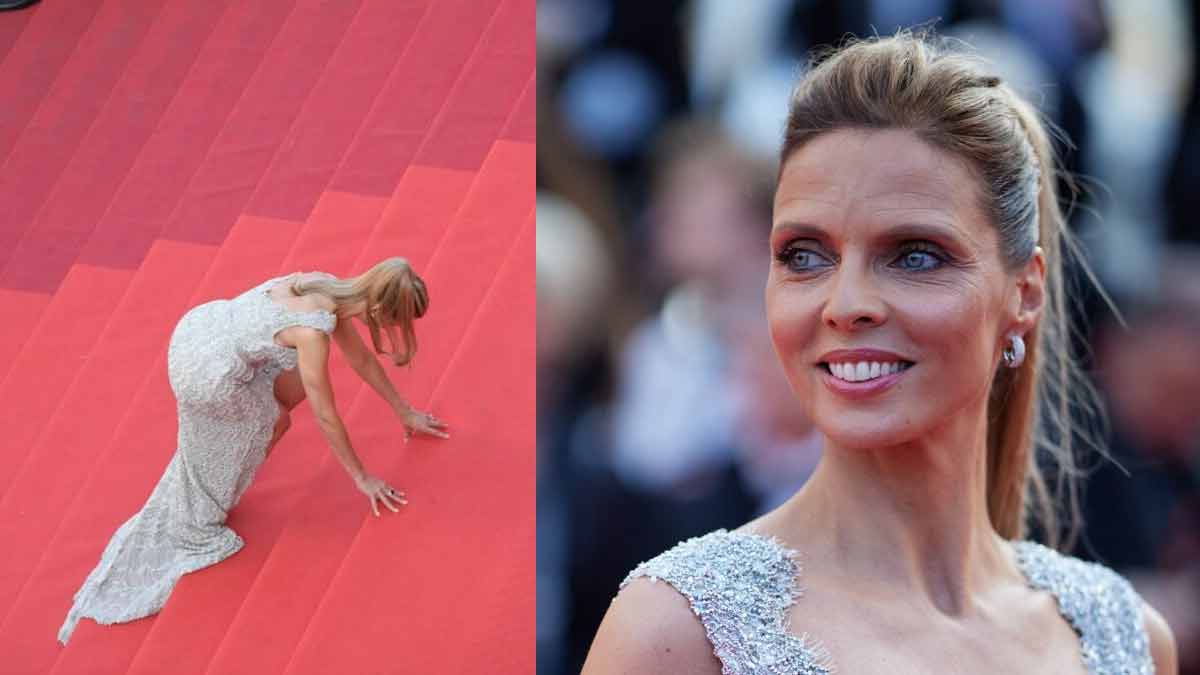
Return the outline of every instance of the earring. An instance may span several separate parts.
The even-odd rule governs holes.
[[[1010,368],[1016,368],[1020,366],[1024,359],[1025,353],[1025,346],[1023,338],[1020,335],[1014,334],[1010,336],[1010,344],[1003,349],[1002,356],[1005,365]]]

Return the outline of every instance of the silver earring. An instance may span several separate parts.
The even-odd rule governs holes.
[[[1002,354],[1003,360],[1005,365],[1010,368],[1016,368],[1020,366],[1024,359],[1025,355],[1025,345],[1023,339],[1020,335],[1014,334],[1010,336],[1010,344],[1003,349]]]

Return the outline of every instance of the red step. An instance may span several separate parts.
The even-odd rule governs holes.
[[[499,0],[439,0],[423,20],[422,26],[396,66],[387,86],[375,102],[366,122],[330,185],[331,190],[383,196],[391,196],[423,143],[428,139],[430,129],[457,87],[469,58],[478,51],[481,36],[494,17]]]
[[[52,2],[21,12],[6,12],[0,16],[0,20],[17,40],[6,48],[6,54],[0,68],[0,101],[5,101],[5,114],[0,120],[0,166],[4,163],[18,139],[68,60],[80,44],[80,38],[86,31],[100,6],[98,2],[78,3]],[[25,26],[15,34],[23,21]]]
[[[0,389],[0,427],[5,430],[4,452],[0,452],[0,532],[4,531],[3,509],[17,479],[46,434],[46,426],[63,403],[64,395],[90,363],[89,358],[97,341],[105,339],[114,311],[118,307],[133,274],[126,270],[79,266],[72,270],[57,293],[44,306],[30,298],[26,301],[32,312],[40,312],[33,332],[20,352],[12,352],[8,375]],[[6,607],[12,596],[4,559],[0,556],[0,608]]]
[[[26,11],[9,12],[6,16],[0,16],[0,67],[2,67],[3,61],[15,44],[37,9],[36,7],[31,7]]]
[[[140,471],[160,474],[174,448],[176,429],[172,399],[165,373],[165,346],[175,319],[194,301],[193,288],[211,266],[211,251],[184,244],[163,243],[134,278],[120,307],[113,313],[118,322],[102,350],[86,363],[83,375],[62,400],[63,413],[48,424],[23,473],[0,502],[0,531],[10,544],[9,554],[0,559],[0,605],[6,612],[0,624],[0,653],[32,672],[44,672],[62,649],[54,638],[80,582],[99,557],[103,529],[110,533],[144,501],[155,481],[133,481]],[[92,290],[71,283],[71,275],[61,293],[90,299]],[[112,475],[116,485],[92,480],[94,464]],[[108,272],[127,276],[129,272]]]
[[[301,222],[306,220],[338,167],[393,70],[399,65],[427,16],[436,9],[425,2],[398,2],[394,0],[371,0],[365,2],[312,93],[245,209],[247,213]]]
[[[0,186],[0,202],[6,206],[0,212],[0,266],[5,265],[15,253],[16,245],[49,195],[57,177],[74,154],[81,140],[100,112],[129,59],[134,55],[163,4],[163,0],[148,0],[132,3],[110,0],[104,3],[88,25],[87,31],[79,38],[72,56],[62,68],[0,168],[5,180]],[[56,42],[57,36],[47,35],[47,42]]]
[[[6,264],[0,266],[0,286],[53,293],[76,260],[116,192],[181,85],[224,8],[222,2],[198,4],[187,0],[169,0],[124,68],[118,80],[47,197]]]
[[[211,146],[207,157],[193,177],[178,208],[169,220],[164,237],[199,243],[220,244],[234,225],[282,144],[362,3],[358,0],[331,2],[320,0],[299,0],[247,89]]]
[[[458,102],[447,116],[442,117],[433,131],[433,138],[421,148],[413,161],[422,165],[473,170],[478,168],[503,129],[521,94],[522,86],[532,74],[535,60],[535,9],[533,0],[506,0],[501,5],[479,48],[480,57],[475,59],[456,90]]]

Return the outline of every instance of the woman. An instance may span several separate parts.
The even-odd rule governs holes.
[[[1040,523],[1053,539],[1059,530],[1033,448],[1055,453],[1069,476],[1072,430],[1068,407],[1047,407],[1049,394],[1078,395],[1080,378],[1067,353],[1060,242],[1070,243],[1056,195],[1055,158],[1035,110],[1007,86],[924,36],[902,33],[894,37],[853,42],[816,64],[792,96],[776,191],[766,303],[772,342],[793,390],[825,440],[823,456],[811,479],[782,506],[733,531],[721,530],[687,541],[630,572],[605,616],[585,665],[585,673],[980,673],[1176,673],[1174,641],[1166,624],[1117,573],[1026,540],[1027,493],[1036,497]]]
[[[332,450],[379,516],[378,503],[395,511],[406,502],[405,493],[366,471],[355,453],[337,411],[328,374],[330,336],[358,374],[387,400],[405,427],[405,442],[414,432],[447,438],[446,425],[430,414],[414,409],[400,397],[349,319],[356,319],[368,325],[375,353],[383,355],[379,333],[386,328],[393,349],[387,355],[397,367],[409,363],[417,350],[413,322],[427,311],[428,297],[424,283],[403,258],[388,258],[361,275],[344,280],[323,272],[296,273],[271,279],[235,297],[207,302],[188,311],[176,326],[168,347],[168,371],[179,414],[178,448],[143,508],[118,529],[78,593],[57,638],[65,645],[82,616],[106,624],[129,621],[158,612],[181,575],[217,563],[241,549],[244,541],[223,522],[249,485],[259,467],[290,426],[290,410],[307,397]]]

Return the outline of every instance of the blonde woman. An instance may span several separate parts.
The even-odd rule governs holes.
[[[1057,545],[1056,503],[1034,457],[1057,458],[1068,478],[1073,472],[1071,410],[1087,390],[1067,352],[1062,273],[1063,243],[1070,244],[1056,193],[1056,165],[1045,129],[1029,103],[978,65],[922,34],[852,42],[814,64],[792,96],[774,204],[766,316],[777,355],[803,410],[825,438],[823,456],[811,479],[782,506],[732,531],[720,530],[684,542],[630,572],[597,633],[583,672],[600,673],[1045,673],[1177,673],[1174,639],[1162,618],[1117,573],[1026,539],[1028,521],[1035,516]]]
[[[414,321],[425,314],[429,301],[425,284],[403,258],[388,258],[360,275],[343,280],[324,272],[295,273],[268,280],[231,299],[217,299],[192,308],[179,320],[168,345],[168,376],[177,401],[179,424],[178,446],[163,475],[141,510],[120,526],[77,594],[57,639],[65,645],[81,617],[89,617],[102,624],[130,621],[159,611],[181,575],[220,562],[242,548],[244,540],[224,523],[260,466],[290,426],[290,411],[306,397],[332,450],[378,517],[380,503],[394,511],[406,503],[405,493],[365,469],[353,449],[335,403],[327,367],[331,342],[336,343],[353,369],[389,403],[404,427],[404,441],[416,432],[446,439],[447,426],[431,414],[414,409],[397,393],[374,354],[385,354],[396,367],[410,363],[416,352]],[[365,346],[352,322],[357,319],[368,327],[373,349]],[[385,353],[380,337],[386,331],[392,348]]]

